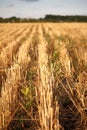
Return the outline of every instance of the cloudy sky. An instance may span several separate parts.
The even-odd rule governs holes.
[[[65,15],[87,15],[87,0],[0,0],[0,17],[9,17],[14,16],[21,17],[25,17],[29,18],[30,17],[34,18],[43,17],[46,15],[44,14],[48,14]]]

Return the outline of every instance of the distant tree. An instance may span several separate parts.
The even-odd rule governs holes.
[[[14,16],[9,18],[8,17],[8,21],[13,23],[16,22],[20,22],[20,18],[18,18]]]
[[[3,23],[4,21],[4,20],[1,16],[0,18],[0,23]]]

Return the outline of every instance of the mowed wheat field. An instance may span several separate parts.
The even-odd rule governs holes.
[[[0,24],[0,130],[87,130],[87,23],[6,23],[4,24]]]

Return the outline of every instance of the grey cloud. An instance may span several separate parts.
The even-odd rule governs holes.
[[[19,1],[30,2],[38,2],[40,0],[21,0]]]
[[[6,7],[10,8],[15,6],[15,4],[10,4]]]

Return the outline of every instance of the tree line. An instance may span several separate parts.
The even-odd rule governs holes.
[[[66,15],[68,16],[55,15],[46,15],[44,19],[48,21],[59,22],[87,22],[87,16],[82,16],[78,15],[70,16]]]
[[[43,18],[34,19],[32,18],[19,18],[14,16],[9,18],[4,18],[0,17],[0,23],[13,23],[18,22],[16,23],[21,22],[19,23],[24,22],[87,22],[87,16],[83,16],[79,15],[70,16],[66,15],[68,16],[54,15],[47,15]]]

